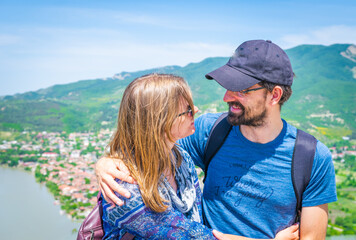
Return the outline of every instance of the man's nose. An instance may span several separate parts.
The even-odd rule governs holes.
[[[226,102],[231,102],[238,101],[239,99],[239,98],[233,91],[227,90],[224,96],[223,101]]]

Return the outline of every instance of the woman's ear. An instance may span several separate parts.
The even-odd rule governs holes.
[[[279,104],[279,102],[281,98],[283,93],[283,89],[279,86],[275,86],[271,93],[270,101],[271,105],[275,105]]]

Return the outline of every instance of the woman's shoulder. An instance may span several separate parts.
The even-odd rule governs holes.
[[[102,204],[103,206],[103,211],[105,216],[106,214],[107,219],[113,219],[117,220],[123,217],[127,217],[132,214],[136,214],[140,211],[144,211],[145,206],[140,192],[139,187],[137,184],[132,184],[124,182],[120,180],[116,179],[117,182],[121,184],[119,185],[124,188],[130,192],[131,193],[131,197],[129,198],[125,198],[115,192],[115,193],[120,199],[124,201],[124,205],[122,206],[115,205],[114,207],[104,199]]]

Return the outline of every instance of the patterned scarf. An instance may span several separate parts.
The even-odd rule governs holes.
[[[201,220],[197,204],[196,203],[196,190],[194,184],[194,178],[192,174],[189,170],[188,164],[183,160],[181,165],[179,168],[175,167],[175,177],[177,184],[178,192],[180,193],[181,199],[177,194],[168,181],[165,176],[163,179],[163,186],[159,188],[160,193],[164,198],[164,199],[168,200],[170,205],[173,205],[189,219],[197,222],[201,222]]]

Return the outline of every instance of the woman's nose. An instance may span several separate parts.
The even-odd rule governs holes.
[[[195,113],[199,112],[199,108],[196,106],[194,106],[194,113]]]

